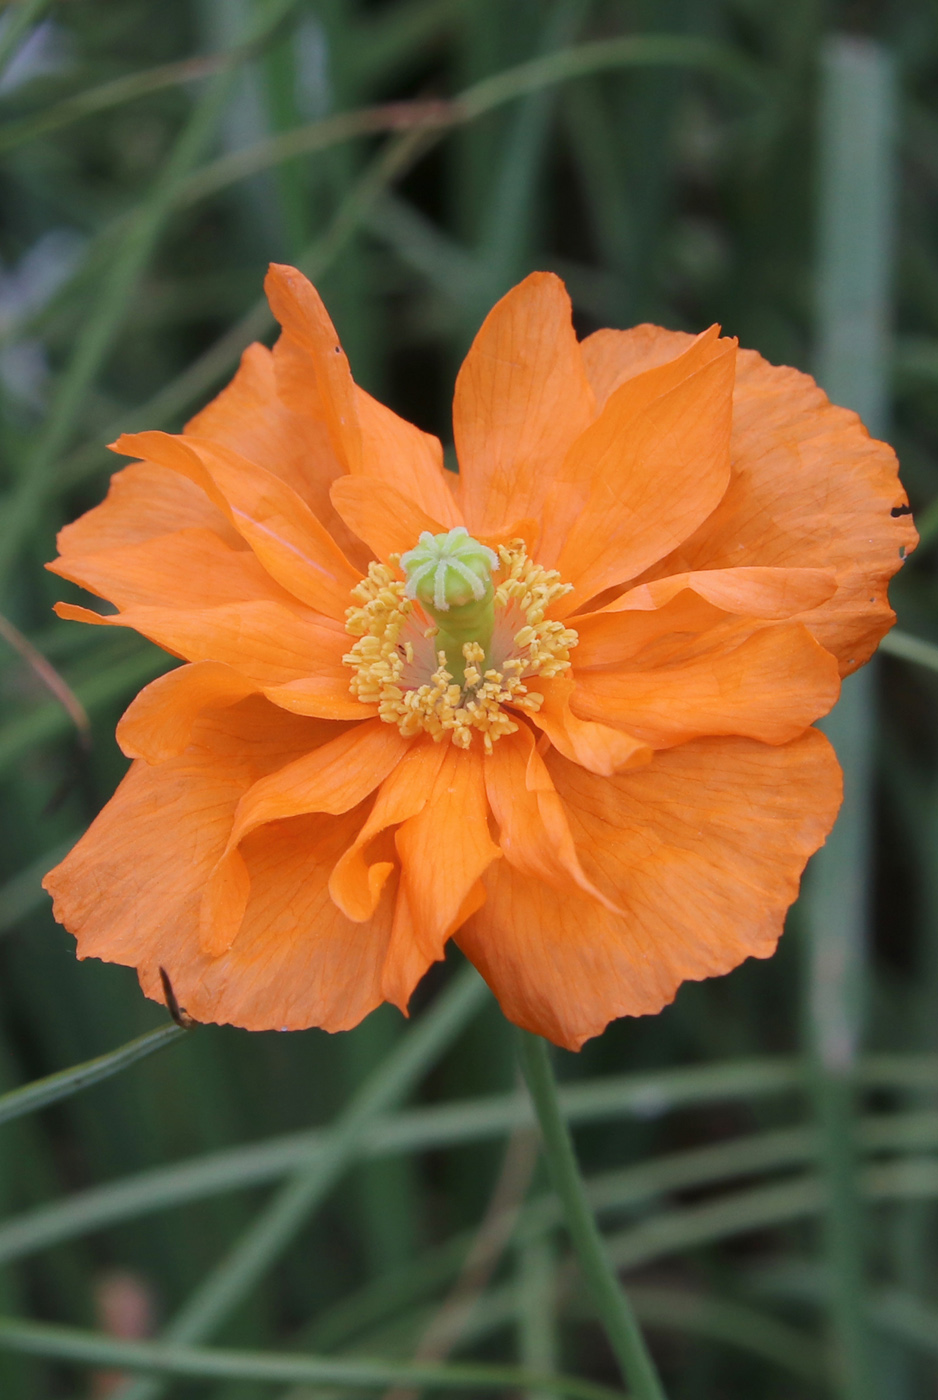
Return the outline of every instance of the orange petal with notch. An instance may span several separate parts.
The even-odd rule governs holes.
[[[119,450],[148,456],[196,481],[226,514],[271,576],[296,597],[329,617],[342,618],[349,603],[349,593],[359,580],[359,572],[345,557],[329,533],[290,485],[227,448],[202,439],[153,432],[122,436],[116,445]]]

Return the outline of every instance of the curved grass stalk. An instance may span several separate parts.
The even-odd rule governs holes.
[[[15,53],[20,42],[30,27],[40,19],[43,13],[51,5],[51,0],[24,0],[15,10],[11,5],[8,11],[8,18],[4,33],[0,39],[0,76],[4,72]]]
[[[580,1268],[625,1381],[638,1400],[664,1400],[665,1393],[628,1299],[622,1290],[589,1205],[569,1130],[560,1108],[547,1042],[527,1031],[518,1032],[520,1062],[538,1119],[544,1152]]]
[[[70,1327],[0,1318],[0,1347],[46,1358],[92,1366],[149,1373],[156,1376],[230,1381],[329,1385],[358,1390],[408,1384],[448,1390],[475,1389],[506,1391],[533,1387],[574,1400],[622,1400],[620,1392],[575,1377],[558,1375],[543,1376],[516,1367],[465,1363],[445,1365],[303,1356],[279,1353],[226,1350],[156,1342],[128,1342]]]
[[[409,1093],[474,1015],[488,994],[486,985],[472,966],[468,964],[407,1033],[353,1098],[335,1126],[325,1136],[315,1157],[292,1175],[265,1206],[218,1265],[205,1277],[165,1331],[168,1343],[199,1343],[221,1324],[257,1284],[360,1152],[360,1144],[370,1124]],[[142,1380],[125,1389],[121,1400],[156,1400],[163,1390],[161,1382]]]
[[[180,1026],[169,1024],[147,1033],[113,1051],[21,1087],[0,1096],[0,1125],[58,1102],[105,1080],[167,1045],[185,1034]]]

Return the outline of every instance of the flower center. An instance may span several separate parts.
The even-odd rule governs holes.
[[[569,652],[578,642],[576,631],[546,616],[551,604],[571,590],[554,571],[546,570],[529,559],[522,539],[492,550],[459,527],[442,535],[421,534],[418,546],[386,565],[374,563],[352,593],[359,605],[348,609],[346,630],[357,639],[343,661],[353,669],[350,692],[365,704],[377,704],[380,719],[397,725],[405,737],[428,731],[437,742],[449,734],[456,745],[468,749],[477,730],[488,753],[495,740],[519,728],[507,710],[537,712],[544,697],[527,686],[531,677],[551,678],[570,668]]]

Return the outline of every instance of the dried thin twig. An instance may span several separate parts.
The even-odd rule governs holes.
[[[90,748],[90,721],[84,706],[60,674],[17,627],[0,613],[0,635],[24,659],[41,681],[68,713],[75,725],[83,747]]]

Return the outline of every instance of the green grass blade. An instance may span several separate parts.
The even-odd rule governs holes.
[[[885,636],[880,644],[881,650],[888,654],[938,672],[938,645],[916,637],[897,629],[893,630]]]
[[[77,832],[72,836],[59,843],[23,869],[0,888],[0,935],[10,932],[20,920],[42,904],[47,898],[41,886],[42,877],[65,856],[78,839],[81,833]]]
[[[39,1110],[82,1091],[111,1077],[184,1035],[185,1031],[174,1023],[143,1035],[116,1050],[24,1086],[0,1096],[0,1124]]]
[[[467,966],[398,1043],[360,1089],[325,1140],[312,1163],[294,1174],[260,1213],[218,1266],[208,1275],[166,1330],[169,1341],[191,1343],[207,1338],[250,1293],[347,1168],[361,1153],[363,1137],[373,1121],[408,1094],[482,1005],[488,990],[474,968]],[[160,1383],[143,1381],[129,1388],[122,1400],[153,1400],[163,1392]]]
[[[807,889],[806,914],[810,938],[810,990],[808,1018],[815,1092],[829,1192],[824,1222],[824,1246],[833,1281],[831,1322],[836,1346],[835,1386],[844,1400],[873,1400],[874,1390],[864,1305],[866,1250],[865,1225],[856,1181],[855,1096],[856,1059],[863,1031],[866,993],[875,699],[873,670],[869,668],[846,681],[841,698],[825,726],[844,768],[845,804],[830,839],[812,863]],[[887,337],[892,189],[893,74],[887,55],[871,42],[837,38],[829,40],[822,58],[820,251],[819,256],[819,378],[834,402],[857,409],[875,435],[885,427],[888,354]]]
[[[542,1376],[514,1367],[476,1364],[434,1365],[372,1360],[309,1357],[270,1352],[255,1353],[148,1342],[126,1342],[72,1328],[2,1318],[0,1322],[0,1347],[84,1365],[192,1378],[339,1386],[350,1389],[382,1389],[396,1385],[417,1385],[447,1390],[474,1389],[509,1391],[532,1386],[574,1400],[622,1400],[621,1392],[571,1376]]]

